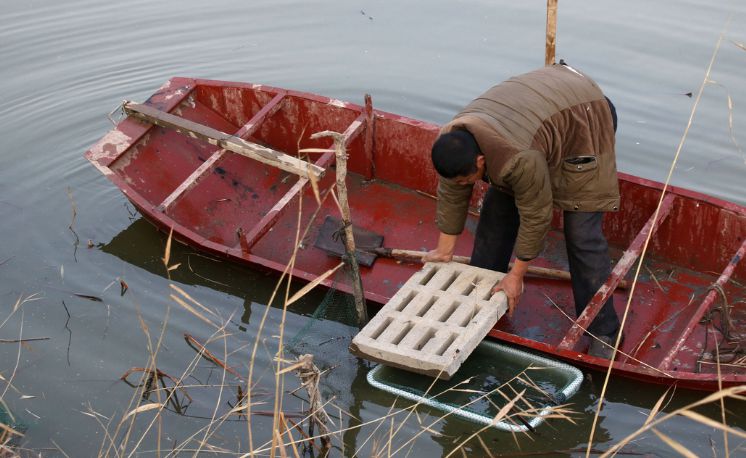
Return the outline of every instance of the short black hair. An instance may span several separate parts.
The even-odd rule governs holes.
[[[480,152],[479,146],[472,134],[466,130],[454,130],[454,131],[440,135],[433,145],[431,155],[433,164],[438,174],[445,178],[451,178],[465,176],[469,175],[477,171],[476,160]]]

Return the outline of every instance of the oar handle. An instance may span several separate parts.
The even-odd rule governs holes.
[[[391,248],[382,248],[375,251],[379,255],[392,258],[416,262],[422,262],[422,258],[427,254],[426,252]],[[526,272],[538,277],[568,281],[571,280],[571,275],[568,271],[534,266],[529,266]],[[470,262],[470,257],[464,256],[453,256],[452,261],[455,262],[467,264]],[[624,289],[628,289],[628,283],[624,280],[619,283],[618,288]]]
[[[423,257],[427,254],[427,252],[401,249],[388,248],[384,248],[376,253],[380,255],[397,259],[413,261],[418,262],[422,262]],[[452,261],[460,263],[467,264],[470,262],[470,258],[466,256],[453,256]]]

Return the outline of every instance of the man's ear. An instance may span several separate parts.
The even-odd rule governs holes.
[[[476,164],[478,168],[482,168],[485,164],[485,156],[481,154],[478,154],[476,160]]]

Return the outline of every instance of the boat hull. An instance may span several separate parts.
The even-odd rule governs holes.
[[[295,254],[292,275],[310,282],[340,262],[312,245],[326,215],[339,216],[337,205],[326,191],[334,184],[333,153],[312,153],[308,159],[328,170],[318,184],[322,201],[319,205],[311,187],[295,175],[223,150],[219,146],[128,117],[87,152],[86,157],[125,194],[146,219],[184,243],[229,260],[283,272]],[[707,390],[746,382],[746,369],[738,364],[722,365],[720,381],[714,364],[707,360],[715,351],[713,341],[723,341],[724,314],[712,313],[723,300],[708,298],[725,268],[734,265],[720,288],[730,304],[727,308],[731,337],[742,335],[746,327],[745,290],[738,282],[746,280],[746,266],[733,259],[746,238],[746,210],[738,205],[679,188],[668,188],[670,204],[667,216],[654,224],[649,245],[640,242],[645,226],[656,215],[663,184],[620,173],[621,210],[606,215],[604,229],[618,265],[628,261],[629,253],[647,252],[634,291],[618,289],[612,294],[620,317],[630,303],[622,352],[612,366],[616,374],[648,382]],[[437,176],[429,162],[429,148],[439,132],[436,125],[372,109],[370,104],[357,105],[320,96],[259,85],[173,77],[144,104],[291,155],[304,156],[299,149],[330,149],[331,140],[310,140],[312,133],[328,130],[344,133],[349,160],[348,186],[353,225],[384,235],[384,246],[423,251],[436,245],[438,233],[434,223]],[[605,370],[610,362],[585,354],[589,339],[576,330],[573,336],[574,307],[569,282],[532,278],[512,320],[504,317],[490,333],[492,337],[594,369]],[[379,257],[371,267],[361,269],[366,298],[384,304],[420,266]],[[560,212],[556,212],[545,250],[536,265],[567,270]],[[470,255],[478,216],[471,216],[457,246],[457,254]],[[333,276],[323,283],[350,293],[350,283]],[[476,208],[486,187],[479,184],[471,202]],[[634,258],[622,275],[632,280],[637,266]]]

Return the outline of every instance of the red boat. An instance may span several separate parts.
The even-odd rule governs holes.
[[[132,106],[165,122],[146,122],[131,113],[87,152],[85,156],[127,196],[144,217],[182,242],[230,260],[283,271],[292,256],[300,209],[304,222],[316,217],[294,263],[293,275],[311,281],[340,262],[312,244],[326,215],[340,216],[333,199],[326,199],[319,210],[309,178],[279,168],[228,149],[227,144],[246,145],[261,153],[298,161],[299,149],[331,149],[332,139],[311,140],[310,135],[326,130],[342,133],[349,157],[347,182],[353,225],[383,235],[385,246],[422,251],[434,247],[439,233],[434,223],[437,177],[428,157],[439,126],[373,109],[368,97],[362,106],[315,95],[260,85],[173,77],[142,105]],[[746,360],[742,345],[746,338],[746,266],[739,262],[746,252],[746,207],[670,186],[662,197],[663,184],[620,173],[621,211],[606,215],[604,228],[617,264],[582,316],[575,318],[570,285],[566,280],[531,278],[513,319],[502,317],[489,336],[590,368],[605,370],[610,362],[585,354],[589,341],[582,332],[611,293],[620,318],[632,293],[623,344],[613,366],[614,373],[642,381],[705,390],[718,389],[718,365],[722,387],[746,383]],[[384,304],[420,266],[380,257],[371,266],[361,268],[366,299]],[[556,212],[544,253],[534,264],[547,268],[567,269],[560,212]],[[471,216],[456,253],[469,256],[477,216]],[[648,235],[650,239],[634,290],[617,288],[620,281],[633,279]],[[318,171],[334,167],[334,152],[311,155]],[[317,184],[322,193],[334,183],[334,173],[326,173]],[[472,202],[476,205],[486,188],[480,184]]]

